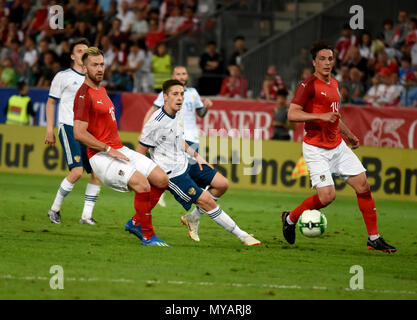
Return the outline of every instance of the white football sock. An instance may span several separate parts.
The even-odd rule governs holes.
[[[189,213],[192,218],[192,219],[197,220],[197,221],[201,219],[201,218],[205,212],[203,209],[198,206],[197,206]]]
[[[290,215],[288,215],[286,219],[288,223],[289,224],[291,225],[296,224],[290,219]]]
[[[226,213],[218,206],[216,208],[212,210],[207,212],[208,216],[215,222],[221,226],[226,230],[230,232],[236,236],[241,240],[242,240],[249,235],[247,233],[239,228],[232,218]]]
[[[100,191],[100,186],[94,184],[88,183],[86,189],[85,196],[84,209],[83,207],[82,219],[89,219],[92,217],[92,213]]]
[[[64,199],[72,190],[74,186],[75,185],[71,183],[66,179],[68,178],[64,178],[58,190],[54,201],[52,205],[51,209],[56,212],[60,211],[61,206]]]
[[[381,236],[378,234],[374,235],[370,235],[369,238],[372,242],[373,241],[379,238]]]

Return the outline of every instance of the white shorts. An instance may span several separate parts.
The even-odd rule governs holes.
[[[94,172],[103,184],[119,192],[129,192],[128,182],[136,170],[147,178],[148,176],[157,165],[149,158],[124,146],[117,150],[125,155],[131,161],[126,161],[114,158],[103,152],[99,152],[89,159],[92,168]]]
[[[342,139],[342,142],[336,147],[332,149],[326,149],[314,146],[303,142],[303,155],[309,171],[312,187],[322,187],[334,185],[332,174],[334,174],[345,180],[351,176],[355,176],[366,171],[359,159]]]

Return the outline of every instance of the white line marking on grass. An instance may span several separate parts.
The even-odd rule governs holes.
[[[388,294],[396,294],[417,295],[417,291],[405,290],[372,289],[353,290],[349,288],[330,288],[323,286],[319,286],[305,287],[297,285],[262,284],[244,283],[226,283],[204,282],[197,282],[174,280],[161,281],[159,280],[136,280],[120,278],[122,279],[111,279],[89,278],[79,277],[81,278],[67,277],[66,276],[65,281],[82,282],[100,282],[123,283],[132,283],[143,282],[147,284],[157,284],[184,285],[214,286],[233,287],[252,287],[276,289],[286,289],[309,290],[317,290],[321,291],[336,290],[342,290],[350,292],[364,292]],[[0,279],[11,280],[27,280],[31,281],[35,280],[46,281],[50,279],[48,277],[38,276],[25,276],[21,277],[10,275],[0,275]]]

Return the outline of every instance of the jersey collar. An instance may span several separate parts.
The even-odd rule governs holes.
[[[164,106],[162,108],[162,112],[168,116],[169,118],[174,119],[175,119],[175,116],[177,115],[172,116],[165,111]]]
[[[74,68],[70,67],[71,70],[76,73],[82,76],[85,76],[85,74],[83,74],[75,70]]]

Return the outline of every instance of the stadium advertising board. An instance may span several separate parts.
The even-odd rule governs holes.
[[[404,148],[417,148],[417,110],[409,108],[388,107],[378,108],[359,106],[348,106],[344,105],[341,109],[341,114],[351,130],[359,137],[362,145],[373,146]],[[260,138],[268,140],[272,137],[272,122],[276,103],[250,100],[218,99],[214,98],[212,106],[204,118],[197,117],[197,123],[200,129],[200,136],[212,136],[211,130],[219,130],[223,129],[227,131],[250,129],[252,139],[255,128],[260,130]],[[122,93],[122,114],[120,118],[120,129],[126,131],[138,131],[142,129],[143,118],[156,97],[155,95],[131,93]],[[294,133],[294,141],[302,141],[304,124],[299,123]]]
[[[218,156],[212,157],[213,151],[207,152],[210,163],[216,163],[215,167],[229,179],[232,188],[250,189],[270,191],[301,192],[313,192],[308,177],[292,178],[292,172],[301,154],[301,143],[281,141],[262,141],[262,157],[254,160],[252,164],[239,163],[241,164],[232,163],[233,154],[243,155],[245,148],[237,148],[233,146],[232,139],[216,138],[211,137],[206,139],[206,144],[211,147],[216,144],[211,141],[217,139]],[[367,169],[367,175],[375,198],[384,199],[417,201],[417,150],[393,148],[385,148],[367,147],[363,146],[354,151]],[[342,179],[335,179],[335,185],[339,195],[354,196],[354,191]],[[259,174],[255,175],[244,173],[251,168]],[[254,154],[254,140],[252,140],[251,154]],[[204,148],[203,139],[200,148]]]
[[[383,147],[404,148],[417,149],[417,110],[410,108],[386,107],[380,108],[357,106],[342,106],[341,111],[342,117],[354,134],[359,138],[362,145]],[[299,123],[294,133],[294,141],[301,141],[303,136],[303,124]]]
[[[410,108],[386,107],[380,108],[344,105],[341,109],[341,114],[351,130],[358,136],[362,145],[371,146],[417,149],[417,110]],[[197,123],[200,129],[200,136],[210,136],[212,131],[223,129],[229,132],[233,131],[240,132],[245,129],[249,129],[252,137],[255,129],[260,131],[259,137],[267,140],[272,137],[272,124],[275,103],[251,100],[218,99],[214,97],[212,106],[204,118],[197,117]],[[153,94],[125,93],[108,93],[114,104],[116,117],[120,130],[124,131],[139,132],[142,128],[144,116],[157,96]],[[33,89],[29,91],[37,117],[35,124],[41,126],[46,126],[45,110],[48,91],[44,89]],[[16,88],[0,88],[0,123],[5,123],[5,116],[3,111],[10,96],[16,93]],[[304,124],[298,123],[294,132],[294,141],[302,141]]]
[[[260,145],[253,140],[208,137],[201,139],[200,148],[214,166],[230,180],[231,188],[300,193],[312,192],[308,177],[292,178],[292,172],[301,154],[301,144],[296,142],[263,141],[257,140]],[[49,148],[44,144],[45,128],[35,127],[23,127],[8,125],[0,125],[0,172],[54,175],[66,175],[67,171],[61,145],[58,141],[54,148]],[[355,152],[368,170],[367,174],[375,197],[381,199],[404,200],[417,202],[417,150],[410,149],[365,147],[361,147]],[[138,134],[133,132],[121,132],[120,135],[125,145],[132,148],[136,147]],[[341,180],[337,178],[336,185],[339,195],[354,196],[354,191]],[[261,150],[259,155],[259,146]]]
[[[200,135],[206,136],[210,134],[211,129],[219,130],[222,129],[229,131],[233,129],[242,130],[249,129],[253,135],[254,129],[261,130],[261,139],[270,139],[272,136],[272,122],[274,109],[277,104],[270,102],[266,102],[251,100],[224,100],[213,99],[213,104],[204,118],[197,117],[197,123],[200,129]],[[156,97],[155,95],[131,93],[122,93],[122,112],[120,120],[120,130],[129,131],[140,131],[142,128],[144,116],[153,103]]]

